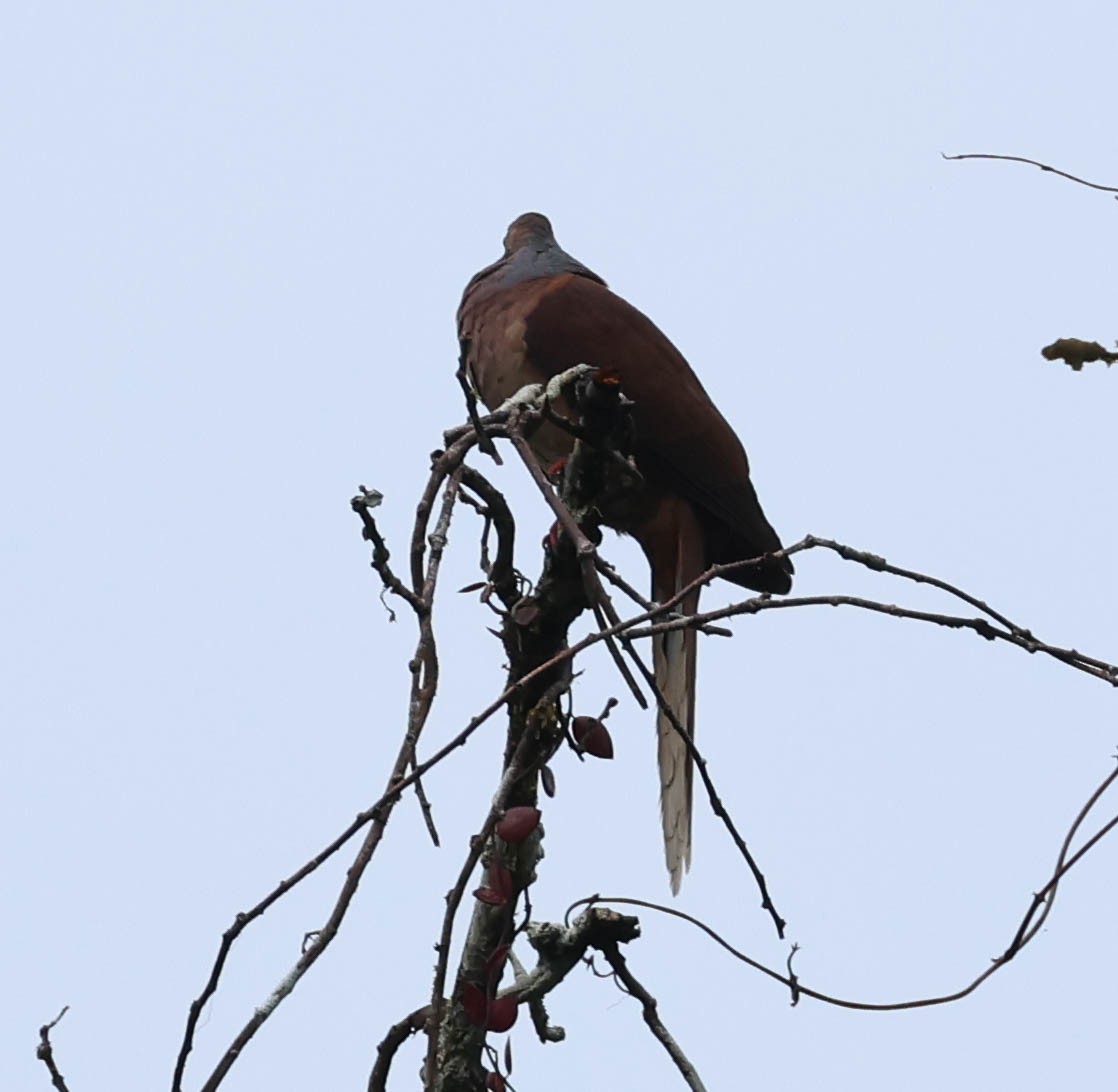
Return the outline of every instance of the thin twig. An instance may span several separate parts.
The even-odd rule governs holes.
[[[1052,877],[1035,895],[1013,939],[1002,957],[1005,962],[1010,961],[1043,925],[1053,906],[1059,882],[1066,870],[1108,832],[1114,824],[1114,820],[1102,827],[1075,855],[1069,862],[1068,855],[1073,839],[1090,812],[1101,797],[1118,778],[1117,766],[1088,799],[1074,820],[1063,841]],[[1044,910],[1036,916],[1042,905]]]
[[[477,495],[484,502],[486,515],[497,534],[497,550],[486,571],[486,577],[506,609],[510,609],[520,597],[519,584],[514,564],[515,524],[511,511],[503,495],[483,475],[464,463],[461,468],[463,486]]]
[[[480,450],[494,460],[497,465],[502,465],[502,461],[489,434],[483,427],[478,414],[476,396],[471,385],[466,363],[467,351],[466,342],[461,344],[461,353],[456,378],[464,394],[470,424],[474,431]]]
[[[247,1044],[280,1004],[288,997],[302,978],[335,938],[356,892],[357,887],[384,833],[384,823],[377,823],[371,827],[353,863],[348,871],[330,916],[292,968],[281,980],[265,1000],[259,1005],[234,1038],[203,1085],[202,1092],[215,1092]]]
[[[1118,688],[1118,666],[1083,655],[1076,650],[1049,645],[1035,638],[1021,636],[1018,632],[1001,629],[981,618],[971,618],[911,609],[854,596],[831,595],[819,596],[788,597],[779,600],[759,597],[688,617],[658,623],[629,631],[627,635],[632,640],[652,637],[658,634],[707,622],[742,615],[819,606],[841,607],[846,606],[893,617],[925,622],[957,630],[970,630],[987,641],[1001,640],[1033,654],[1040,652]]]
[[[415,590],[425,609],[420,615],[420,639],[414,662],[422,666],[414,670],[408,728],[385,793],[379,802],[351,824],[347,832],[244,916],[239,913],[233,925],[224,935],[209,978],[202,992],[191,1005],[171,1084],[173,1092],[181,1092],[185,1067],[203,1007],[216,990],[231,946],[250,921],[260,916],[275,901],[316,868],[371,819],[372,824],[348,872],[329,919],[300,956],[299,960],[239,1031],[202,1088],[202,1092],[214,1092],[249,1041],[335,938],[363,875],[384,834],[387,821],[404,788],[417,782],[423,771],[416,763],[415,748],[434,697],[437,669],[429,617],[448,528],[459,486],[456,472],[442,473],[442,466],[431,477],[440,483],[450,477],[437,521],[424,576]],[[416,518],[426,519],[431,507]]]
[[[422,598],[424,584],[427,572],[425,557],[427,542],[427,529],[437,496],[447,478],[460,467],[464,459],[476,442],[476,435],[471,431],[467,431],[443,451],[432,453],[432,468],[430,476],[417,505],[410,545],[410,574],[413,591]]]
[[[408,734],[385,793],[333,842],[246,913],[240,914],[223,938],[208,982],[191,1008],[173,1082],[174,1092],[181,1090],[183,1073],[200,1013],[215,990],[231,946],[246,926],[331,856],[368,823],[372,824],[329,921],[299,962],[244,1028],[204,1088],[215,1089],[243,1046],[333,939],[362,873],[382,837],[386,822],[401,793],[468,739],[494,713],[545,672],[553,671],[596,643],[618,639],[633,657],[632,639],[687,625],[702,627],[714,619],[774,609],[814,605],[845,605],[957,628],[970,628],[985,638],[1006,640],[1031,653],[1039,651],[1113,685],[1118,685],[1118,667],[1071,650],[1048,645],[976,599],[938,579],[890,566],[881,559],[828,540],[806,539],[781,552],[784,556],[815,547],[831,549],[847,559],[921,583],[930,583],[979,609],[987,618],[970,619],[922,612],[857,598],[839,596],[776,600],[761,597],[692,618],[671,618],[671,609],[693,588],[752,562],[713,567],[671,600],[624,621],[617,619],[598,577],[596,548],[578,531],[572,536],[585,574],[599,593],[612,623],[551,657],[517,680],[449,742],[425,762],[417,763],[415,749],[433,700],[438,671],[429,619],[447,527],[460,481],[472,472],[461,463],[471,448],[494,434],[517,438],[521,411],[502,411],[447,434],[448,448],[434,456],[431,476],[417,510],[410,560],[412,587],[408,588],[392,574],[383,540],[373,535],[374,563],[386,585],[408,602],[420,617],[421,632],[414,664],[412,706]],[[438,492],[450,477],[436,530],[427,540],[426,529]],[[1024,922],[1025,931],[1007,951],[1009,957],[1033,936],[1038,922]],[[368,530],[372,494],[366,492],[356,509]],[[1068,861],[1055,880],[1107,832],[1107,826]],[[526,458],[527,465],[541,478],[538,462]],[[556,497],[545,481],[544,496]],[[700,757],[701,774],[708,779]]]
[[[396,575],[390,564],[390,551],[371,514],[371,509],[381,504],[382,497],[380,493],[360,485],[358,494],[351,499],[350,506],[363,523],[363,537],[373,544],[372,566],[380,576],[384,586],[407,603],[418,614],[422,614],[423,607],[419,596],[402,582]],[[389,608],[392,621],[396,618]]]
[[[686,731],[655,680],[654,674],[641,663],[641,668],[645,676],[645,680],[655,697],[659,710],[669,721],[672,727],[684,744],[705,787],[713,814],[722,822],[750,871],[761,897],[761,905],[771,918],[779,938],[783,939],[787,923],[777,909],[768,889],[766,878],[717,791],[708,769],[706,761],[696,745],[693,736]]]
[[[644,596],[618,573],[616,569],[599,555],[596,559],[596,566],[599,574],[629,597],[632,601],[647,611],[657,610],[659,605]],[[709,635],[729,638],[733,636],[733,631],[724,627],[708,625],[699,627],[699,632]]]
[[[663,1046],[676,1066],[688,1087],[695,1092],[705,1092],[705,1087],[693,1065],[684,1053],[659,1017],[657,1001],[637,979],[628,968],[626,960],[614,943],[600,946],[600,950],[626,991],[641,1003],[643,1018],[654,1036]]]
[[[511,684],[455,736],[428,759],[416,765],[410,773],[395,770],[385,793],[369,808],[359,814],[340,835],[248,911],[240,913],[224,935],[208,982],[190,1009],[186,1034],[176,1067],[173,1091],[180,1092],[183,1066],[192,1046],[194,1030],[204,1005],[216,989],[230,949],[241,932],[288,891],[320,867],[368,823],[386,821],[387,813],[398,799],[401,792],[459,748],[508,701],[547,672],[574,658],[607,637],[627,630],[631,639],[686,624],[700,625],[714,618],[786,607],[816,605],[846,605],[912,619],[972,629],[986,637],[1003,639],[1031,653],[1039,651],[1112,685],[1118,685],[1118,666],[1069,650],[1047,645],[1016,624],[1000,631],[979,620],[927,614],[850,597],[811,597],[787,600],[755,599],[690,619],[663,622],[641,632],[637,626],[670,612],[675,599],[628,619],[609,629],[589,634]],[[829,540],[816,540],[810,537],[784,550],[785,554],[805,551],[817,543],[833,549]],[[696,584],[713,579],[719,568],[734,568],[726,565],[707,572]],[[861,552],[847,548],[850,561]],[[955,594],[958,590],[947,586],[943,589]],[[899,576],[908,570],[897,570]]]
[[[835,552],[844,559],[863,565],[874,571],[881,571],[918,583],[936,587],[978,609],[1002,625],[1007,630],[1026,641],[1041,646],[1031,631],[1018,625],[983,601],[955,585],[936,577],[890,564],[884,557],[850,547],[832,540],[809,535],[803,539],[808,548],[824,548]],[[1055,650],[1075,657],[1077,661],[1107,671],[1118,671],[1114,666],[1071,650]],[[1047,652],[1052,646],[1043,646]]]
[[[577,901],[568,908],[567,917],[578,907],[611,904],[638,906],[684,920],[701,931],[741,962],[789,988],[794,999],[809,997],[826,1004],[853,1010],[881,1012],[940,1006],[958,1001],[968,996],[1011,960],[1037,935],[1050,909],[1057,885],[1080,860],[1109,833],[1118,826],[1118,814],[1111,818],[1072,856],[1066,857],[1067,846],[1075,832],[1106,790],[1118,780],[1118,768],[1106,777],[1077,815],[1070,829],[1051,877],[1030,903],[1009,947],[969,983],[957,991],[948,994],[889,1003],[873,1003],[840,998],[805,986],[797,975],[781,973],[750,957],[733,946],[711,927],[693,916],[672,907],[635,898],[594,895]],[[1045,912],[1035,920],[1037,907],[1047,899]]]
[[[941,153],[942,159],[949,160],[984,159],[1017,162],[1035,166],[1045,172],[1053,173],[1076,183],[1097,190],[1118,194],[1118,187],[1109,186],[1093,183],[1043,163],[1024,157],[984,153],[976,153],[953,155]]]
[[[36,1051],[37,1058],[42,1061],[47,1068],[50,1075],[53,1087],[59,1092],[69,1092],[68,1087],[54,1060],[53,1047],[50,1038],[50,1033],[58,1024],[67,1013],[70,1006],[66,1005],[53,1020],[41,1026],[39,1030],[40,1041]]]
[[[527,441],[519,430],[519,424],[510,425],[510,439],[544,498],[555,514],[560,525],[574,546],[581,568],[588,601],[596,608],[600,605],[612,627],[617,625],[619,619],[599,579],[595,562],[597,555],[596,547],[582,530],[567,507],[551,487]],[[620,673],[640,707],[647,708],[647,701],[614,644],[614,638],[612,634],[605,638],[611,655]],[[600,624],[600,630],[605,633],[609,627]],[[635,652],[630,649],[630,656],[639,659]]]
[[[417,617],[420,631],[416,654],[411,662],[412,686],[405,743],[410,749],[407,765],[414,771],[416,763],[416,747],[437,693],[439,677],[439,662],[433,623],[433,609],[438,576],[446,546],[449,527],[459,492],[462,469],[459,465],[449,474],[443,500],[435,528],[429,537],[430,548],[425,577],[420,590],[420,600],[425,609]],[[415,789],[427,829],[435,846],[440,845],[430,806],[421,782],[416,780]]]

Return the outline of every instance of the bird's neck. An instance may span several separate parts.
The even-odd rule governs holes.
[[[569,273],[585,277],[604,285],[606,281],[553,243],[549,244],[541,242],[536,244],[529,243],[478,273],[466,288],[466,296],[482,294],[486,296],[509,289],[523,282],[543,277],[551,277]]]

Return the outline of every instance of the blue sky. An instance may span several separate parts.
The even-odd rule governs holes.
[[[360,481],[386,494],[380,521],[401,556],[430,451],[460,414],[453,315],[466,278],[497,255],[506,224],[529,208],[549,214],[561,242],[673,337],[745,441],[766,512],[785,538],[828,534],[960,584],[1047,639],[1116,660],[1113,374],[1097,365],[1076,376],[1038,353],[1059,335],[1114,341],[1112,200],[1022,165],[943,162],[941,151],[1024,154],[1113,185],[1112,4],[813,4],[328,5],[243,3],[22,4],[7,12],[0,53],[3,201],[2,603],[0,713],[9,740],[0,775],[7,939],[1,964],[0,1070],[5,1088],[47,1087],[33,1051],[37,1026],[70,1003],[55,1045],[73,1090],[161,1088],[223,928],[378,796],[404,723],[412,630],[388,623],[348,499]],[[867,1001],[957,989],[1005,947],[1081,803],[1112,764],[1115,694],[1055,663],[957,634],[845,611],[797,610],[738,620],[733,641],[705,641],[700,657],[699,742],[788,919],[803,982]],[[952,1008],[875,1016],[800,1004],[679,925],[648,914],[630,960],[710,1088],[1093,1087],[1111,1066],[1115,847],[1105,844],[1070,877],[1043,935],[977,995]],[[494,726],[428,782],[445,848],[426,843],[414,802],[403,803],[341,938],[246,1052],[227,1089],[362,1087],[383,1030],[425,1000],[442,902],[492,791],[501,742]],[[663,899],[651,719],[625,702],[611,720],[618,757],[611,765],[561,761],[535,909],[551,919],[594,890]],[[551,999],[569,1042],[542,1048],[524,1026],[513,1032],[519,1086],[678,1087],[633,1003],[584,974]],[[205,1018],[187,1087],[197,1087],[230,1037],[296,958],[303,934],[323,922],[346,861],[340,860],[246,935]],[[700,808],[694,866],[678,904],[770,964],[785,960],[731,846]],[[424,742],[428,754],[498,691],[502,660],[477,603],[448,593],[438,609],[445,687]],[[810,555],[799,566],[797,589],[946,607],[941,598]],[[512,465],[498,477],[521,516],[521,565],[530,573],[548,516]],[[452,530],[445,589],[476,580],[476,528],[464,512]],[[586,659],[579,706],[593,712],[621,686],[604,657]],[[609,539],[608,555],[644,580],[633,545]],[[420,1055],[402,1052],[395,1084],[409,1087]]]

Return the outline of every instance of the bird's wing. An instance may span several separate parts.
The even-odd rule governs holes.
[[[646,474],[689,499],[739,541],[736,552],[742,559],[780,549],[781,541],[765,517],[750,480],[748,459],[738,437],[714,404],[682,354],[650,319],[602,284],[574,274],[548,278],[546,291],[540,291],[538,281],[518,286],[532,302],[522,315],[526,356],[535,368],[549,377],[580,361],[617,371],[623,391],[635,402],[638,464]],[[789,567],[779,566],[770,574],[774,591],[787,590]]]

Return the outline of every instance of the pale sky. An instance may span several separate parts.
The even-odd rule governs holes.
[[[765,510],[785,539],[829,535],[961,585],[1049,640],[1116,661],[1115,373],[1096,364],[1078,375],[1038,354],[1059,335],[1114,341],[1114,200],[1020,164],[944,162],[941,151],[1030,156],[1114,185],[1113,4],[562,4],[63,3],[9,6],[0,35],[3,301],[0,714],[9,744],[0,774],[5,943],[0,961],[0,1087],[25,1091],[50,1087],[34,1051],[38,1026],[71,1005],[53,1040],[72,1092],[166,1089],[190,1001],[205,982],[222,930],[379,796],[405,722],[412,627],[388,623],[348,499],[361,482],[385,493],[380,522],[401,559],[430,450],[461,416],[453,317],[466,278],[497,256],[507,222],[531,208],[548,214],[563,245],[655,320],[681,348],[747,446]],[[955,633],[844,610],[812,609],[738,619],[733,641],[707,639],[700,650],[698,742],[787,919],[803,983],[858,1000],[901,1000],[960,988],[1005,948],[1082,802],[1113,765],[1116,694],[1052,661]],[[1067,879],[1044,934],[972,998],[947,1008],[875,1016],[800,1003],[684,925],[648,912],[628,958],[710,1088],[908,1090],[1102,1087],[1113,1069],[1117,843],[1105,843]],[[427,781],[444,848],[427,842],[413,797],[402,802],[340,938],[244,1053],[225,1089],[362,1089],[384,1030],[427,998],[443,899],[495,787],[502,735],[495,722]],[[580,712],[616,694],[613,764],[560,757],[534,911],[552,920],[593,891],[671,900],[661,859],[652,718],[632,706],[604,653],[582,662]],[[680,1081],[631,1000],[584,972],[548,1000],[569,1041],[542,1047],[523,1018],[512,1033],[518,1088],[677,1089]],[[185,1087],[198,1088],[235,1032],[297,958],[303,935],[323,922],[350,856],[345,854],[247,932],[205,1017]],[[420,750],[429,755],[499,691],[503,662],[483,607],[452,590],[476,579],[476,522],[464,511],[453,528],[438,619],[445,685]],[[772,966],[787,958],[728,839],[700,802],[692,870],[676,903]],[[945,598],[814,555],[800,559],[796,589],[950,609]],[[519,565],[533,574],[548,517],[512,460],[496,477],[520,515]],[[609,536],[605,552],[643,586],[646,571],[634,547]],[[420,1045],[399,1054],[393,1088],[415,1088]]]

